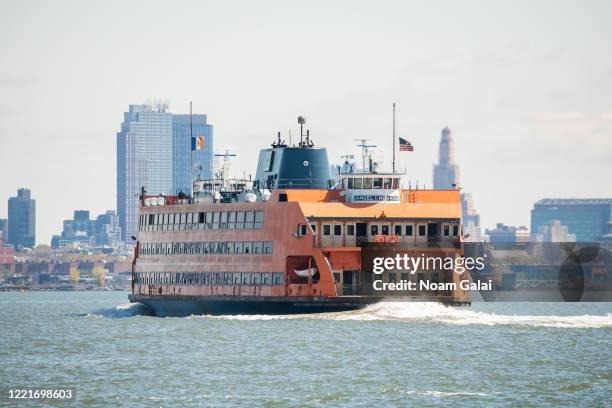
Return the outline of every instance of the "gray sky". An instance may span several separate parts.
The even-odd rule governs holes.
[[[165,1],[41,2],[0,0],[0,219],[7,216],[7,200],[20,186],[30,187],[37,202],[37,243],[48,243],[75,209],[90,209],[94,215],[116,206],[115,136],[128,104],[159,98],[169,100],[172,112],[187,112],[189,99],[194,101],[194,112],[207,113],[214,128],[216,147],[237,147],[236,172],[254,173],[258,150],[272,142],[277,130],[297,129],[297,114],[305,115],[314,141],[329,148],[331,161],[346,153],[359,153],[352,139],[366,136],[386,150],[384,164],[390,165],[391,128],[391,103],[398,102],[398,133],[415,144],[415,153],[401,153],[400,167],[406,167],[409,178],[431,186],[441,128],[448,125],[453,131],[464,190],[471,191],[485,227],[499,222],[528,225],[532,203],[543,197],[612,197],[612,55],[610,51],[612,3],[604,1],[413,2],[403,1],[307,1],[195,2]]]

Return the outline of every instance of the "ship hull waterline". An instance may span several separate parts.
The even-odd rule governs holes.
[[[439,298],[392,298],[364,296],[310,297],[257,297],[201,296],[163,296],[135,294],[129,294],[129,302],[144,304],[155,316],[164,317],[181,317],[195,315],[255,315],[264,314],[269,315],[306,314],[353,311],[361,309],[373,304],[385,301],[423,301],[440,302]],[[470,305],[465,302],[441,302],[447,305]]]

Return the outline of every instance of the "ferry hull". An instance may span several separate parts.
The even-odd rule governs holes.
[[[143,304],[149,308],[155,316],[166,317],[178,317],[194,315],[217,315],[262,314],[280,315],[285,314],[300,314],[334,312],[357,310],[381,300],[381,298],[353,297],[230,297],[204,296],[200,297],[194,296],[157,296],[129,294],[130,302],[137,302]]]

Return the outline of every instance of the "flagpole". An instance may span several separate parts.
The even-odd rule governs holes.
[[[189,145],[190,151],[190,157],[189,176],[189,180],[190,186],[188,186],[188,191],[191,191],[193,187],[192,185],[193,183],[192,177],[193,167],[193,142],[194,144],[193,136],[193,132],[192,111],[192,101],[190,101],[190,141]]]
[[[393,106],[393,154],[392,169],[392,173],[396,173],[396,127],[395,123],[396,109],[396,105],[394,101]]]

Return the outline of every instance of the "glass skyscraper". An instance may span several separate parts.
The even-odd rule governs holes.
[[[190,194],[192,189],[191,181],[199,176],[205,179],[212,178],[212,170],[213,158],[212,141],[213,129],[212,125],[207,124],[207,116],[203,114],[194,114],[190,121],[190,115],[186,114],[173,114],[173,144],[172,148],[173,156],[173,170],[172,174],[173,178],[172,183],[174,195],[180,191]],[[204,136],[204,144],[203,149],[199,150],[191,151],[191,134],[195,137]]]
[[[26,188],[20,188],[16,197],[9,198],[8,203],[8,235],[6,242],[16,246],[35,247],[35,200],[32,199],[30,190]]]
[[[145,105],[129,105],[129,111],[124,113],[124,119],[121,125],[121,130],[117,134],[117,209],[121,231],[122,239],[129,242],[132,235],[136,237],[140,188],[144,186],[147,194],[175,194],[179,191],[191,192],[190,180],[191,162],[190,155],[191,143],[190,136],[189,115],[174,115],[168,111],[167,104]],[[193,153],[193,163],[202,166],[202,177],[210,177],[212,172],[213,126],[206,123],[206,115],[193,115],[193,136],[203,135],[205,139],[204,149]],[[197,175],[198,169],[192,174]]]
[[[534,204],[534,207],[531,212],[531,230],[532,234],[537,233],[539,227],[543,227],[550,226],[552,221],[559,220],[562,226],[567,226],[570,234],[575,234],[577,242],[591,242],[600,240],[608,231],[608,224],[611,220],[612,206],[612,199],[542,199]]]

